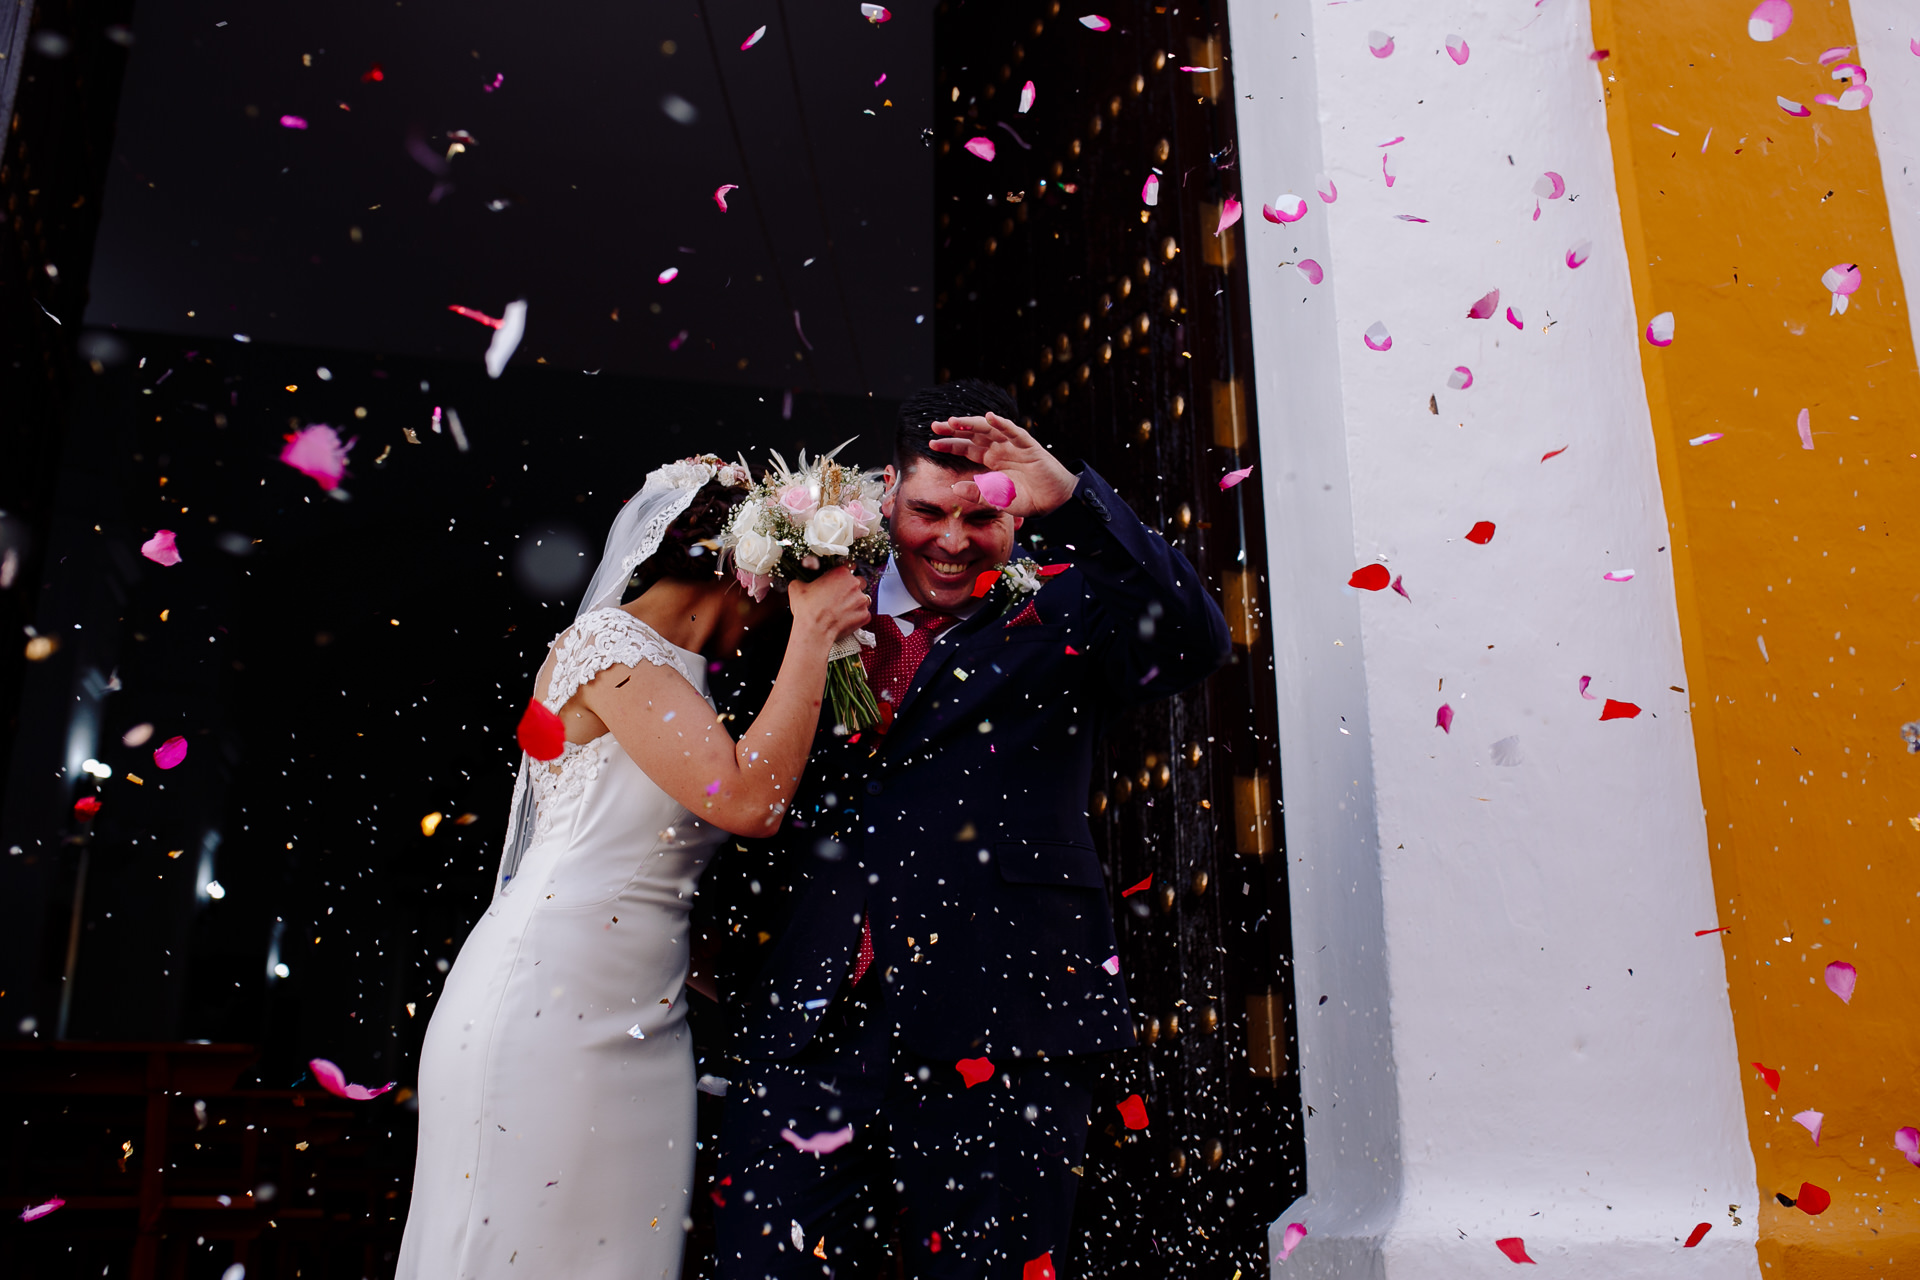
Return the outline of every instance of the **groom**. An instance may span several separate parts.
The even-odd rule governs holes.
[[[1141,521],[1092,469],[1069,470],[1013,421],[1017,408],[1004,390],[971,379],[924,390],[904,403],[884,507],[895,552],[876,590],[876,648],[866,656],[883,723],[860,734],[823,738],[781,838],[770,919],[732,997],[739,1015],[714,1199],[722,1280],[878,1275],[897,1218],[906,1274],[913,1277],[1037,1277],[1067,1244],[1099,1056],[1134,1045],[1104,880],[1085,813],[1097,741],[1115,711],[1194,686],[1228,657],[1226,622],[1190,562]]]

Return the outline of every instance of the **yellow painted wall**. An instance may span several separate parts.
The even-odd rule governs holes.
[[[1920,1275],[1920,1173],[1892,1145],[1896,1128],[1920,1124],[1920,923],[1920,758],[1904,752],[1899,726],[1920,716],[1920,382],[1868,114],[1813,105],[1815,94],[1841,90],[1816,60],[1828,46],[1855,44],[1846,0],[1803,0],[1785,37],[1761,44],[1746,33],[1753,0],[1592,0],[1595,46],[1611,51],[1601,67],[1639,322],[1670,309],[1678,326],[1672,347],[1640,345],[1666,502],[1717,899],[1729,933],[1699,943],[1725,947],[1751,1137],[1764,1204],[1758,1206],[1764,1276]],[[1832,317],[1823,271],[1858,262],[1865,279],[1846,314]],[[1817,1218],[1777,1205],[1773,1193],[1797,1194],[1803,1181],[1828,1189],[1833,1205]],[[1848,1006],[1827,989],[1822,971],[1835,959],[1857,966],[1859,988]],[[1820,1147],[1791,1116],[1807,1108],[1826,1114]],[[1778,1100],[1746,1064],[1757,1060],[1782,1071]],[[1815,448],[1803,450],[1794,420],[1809,408]],[[1810,120],[1786,115],[1776,94],[1812,107]],[[1712,431],[1726,438],[1695,447],[1687,440]],[[1608,803],[1658,802],[1618,795]]]

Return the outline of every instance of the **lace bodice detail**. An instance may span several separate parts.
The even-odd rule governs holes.
[[[582,616],[553,642],[554,664],[543,706],[557,714],[586,683],[615,663],[635,668],[644,662],[680,670],[678,650],[651,627],[619,608],[604,608]],[[549,833],[556,815],[569,801],[577,801],[589,783],[599,778],[603,750],[613,742],[611,732],[584,743],[566,742],[561,757],[547,762],[526,760],[513,800],[518,810],[523,787],[531,791],[534,819],[531,843],[537,843]],[[503,880],[516,868],[503,866]]]

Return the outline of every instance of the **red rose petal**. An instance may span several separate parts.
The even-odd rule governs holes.
[[[1534,1260],[1527,1255],[1524,1244],[1523,1239],[1519,1237],[1509,1237],[1497,1240],[1495,1244],[1511,1261],[1517,1264],[1523,1263],[1534,1264]]]
[[[517,741],[527,755],[537,760],[548,761],[558,758],[563,754],[565,743],[565,728],[558,716],[544,707],[537,699],[531,699],[516,731]]]
[[[1631,719],[1638,716],[1642,710],[1637,704],[1615,700],[1610,698],[1605,700],[1600,720],[1604,721],[1619,718]]]
[[[974,598],[984,597],[1001,576],[999,570],[988,570],[977,575],[971,594]]]
[[[1708,1222],[1703,1222],[1696,1225],[1686,1240],[1683,1247],[1690,1248],[1696,1247],[1709,1231],[1712,1225]]]
[[[1056,1273],[1050,1252],[1025,1262],[1022,1274],[1022,1280],[1056,1280]]]
[[[1123,890],[1121,896],[1124,898],[1146,889],[1150,886],[1152,879],[1151,874],[1141,881]]]
[[[1365,590],[1378,591],[1388,587],[1392,576],[1385,566],[1377,563],[1363,566],[1356,570],[1348,581],[1348,585]]]
[[[1810,1183],[1803,1183],[1796,1199],[1796,1206],[1811,1216],[1816,1216],[1825,1211],[1831,1204],[1832,1196],[1827,1190]]]
[[[995,1068],[989,1058],[983,1057],[959,1060],[954,1064],[969,1089],[990,1079],[995,1073]]]
[[[82,821],[89,820],[101,810],[103,803],[95,796],[86,796],[75,802],[73,808],[75,813]]]
[[[1146,1128],[1149,1122],[1144,1100],[1137,1094],[1132,1094],[1116,1106],[1127,1128],[1136,1130]]]
[[[1750,1064],[1757,1071],[1772,1091],[1777,1094],[1780,1086],[1781,1075],[1779,1070],[1768,1067],[1757,1061]]]
[[[1477,521],[1472,528],[1465,536],[1466,540],[1480,545],[1484,545],[1490,542],[1494,536],[1496,527],[1492,521]]]
[[[1559,455],[1567,451],[1570,446],[1562,446],[1561,448],[1545,453],[1541,459],[1541,463]]]

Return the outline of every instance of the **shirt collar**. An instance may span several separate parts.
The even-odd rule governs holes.
[[[882,615],[894,617],[897,621],[909,612],[922,606],[911,594],[899,572],[894,559],[890,556],[882,573],[875,595],[875,612]],[[954,611],[954,616],[962,619],[969,618],[985,603],[984,599],[971,599],[964,608]]]

